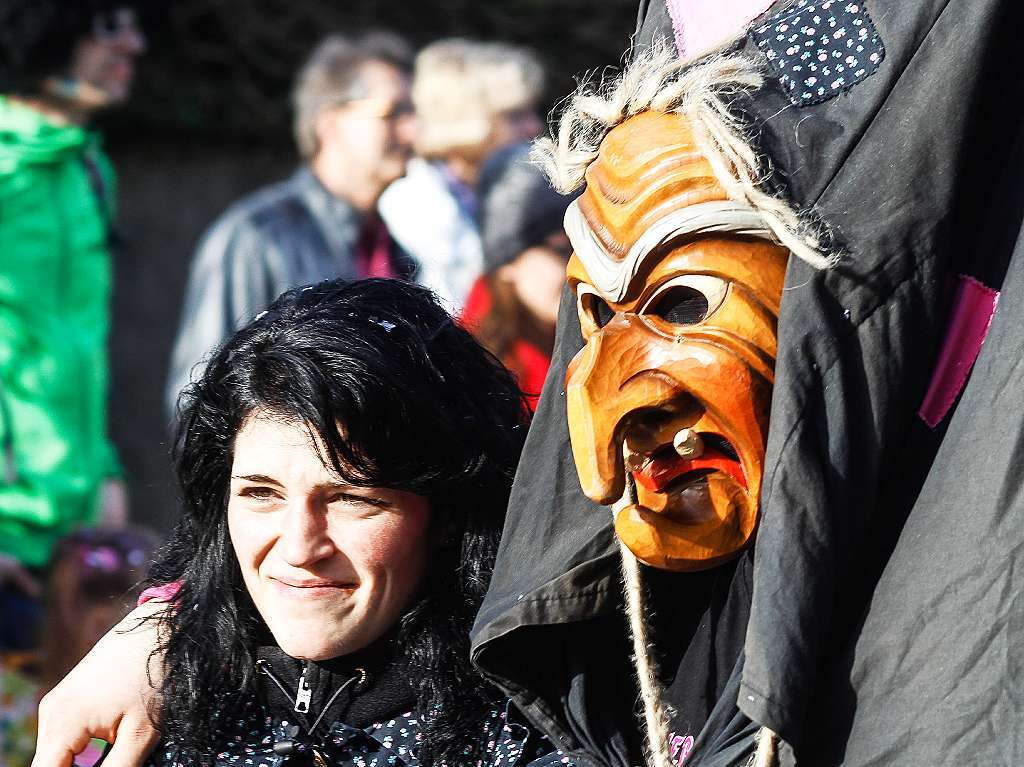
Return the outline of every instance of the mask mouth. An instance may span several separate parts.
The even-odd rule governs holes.
[[[683,490],[692,484],[703,481],[714,472],[724,472],[746,491],[748,484],[736,450],[728,440],[719,434],[702,431],[699,435],[703,443],[703,449],[699,455],[688,457],[681,457],[671,445],[662,446],[645,459],[641,467],[631,472],[636,482],[650,492],[672,494]]]

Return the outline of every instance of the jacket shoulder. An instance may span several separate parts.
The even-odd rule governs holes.
[[[295,230],[283,225],[288,218],[294,220],[297,215],[310,215],[305,209],[301,193],[292,178],[256,190],[230,205],[205,231],[200,239],[196,256],[196,265],[200,270],[212,268],[223,262],[241,257],[247,261],[251,250],[263,250],[278,245],[278,232]]]
[[[209,227],[207,234],[220,230],[227,230],[245,227],[261,229],[276,222],[282,211],[302,200],[301,191],[291,178],[258,189],[231,204]]]

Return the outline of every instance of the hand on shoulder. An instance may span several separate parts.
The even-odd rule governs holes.
[[[160,686],[162,668],[151,657],[158,644],[157,622],[150,619],[169,607],[166,603],[152,601],[139,606],[105,635],[76,667],[55,687],[43,697],[39,707],[39,731],[37,749],[31,767],[71,767],[76,754],[84,750],[93,736],[113,743],[113,748],[104,763],[105,767],[140,767],[161,736],[150,718],[150,708],[158,693],[152,685]]]

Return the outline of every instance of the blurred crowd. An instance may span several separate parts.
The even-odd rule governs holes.
[[[560,291],[570,248],[561,226],[568,199],[554,192],[528,158],[530,142],[541,132],[540,105],[545,73],[531,50],[492,41],[441,39],[415,53],[401,37],[384,31],[358,36],[330,35],[313,50],[295,78],[292,102],[299,165],[290,177],[246,195],[222,212],[196,243],[165,395],[172,420],[183,389],[201,370],[210,353],[287,289],[334,278],[399,278],[431,287],[454,316],[514,372],[527,400],[536,403],[550,361]],[[129,526],[130,510],[117,452],[108,437],[107,414],[112,244],[116,241],[116,174],[91,123],[98,111],[119,106],[130,97],[136,59],[146,51],[146,35],[129,0],[40,0],[0,4],[0,473],[0,765],[26,765],[32,756],[35,702],[129,609],[157,541],[153,533]]]

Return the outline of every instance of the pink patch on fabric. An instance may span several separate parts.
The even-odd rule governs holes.
[[[671,732],[669,738],[670,754],[670,758],[677,767],[681,767],[692,751],[695,743],[695,738],[691,735],[681,736]]]
[[[146,588],[140,595],[136,605],[141,605],[149,601],[170,602],[174,600],[180,590],[181,586],[181,582],[172,582],[167,584]]]
[[[713,2],[706,0],[665,0],[672,21],[676,45],[680,58],[698,56],[710,50],[720,43],[738,36],[750,22],[759,16],[773,4],[774,0],[717,0]]]
[[[924,400],[918,412],[919,417],[932,429],[936,428],[946,416],[963,387],[970,371],[981,349],[995,313],[1000,294],[972,277],[958,274],[949,326]]]

